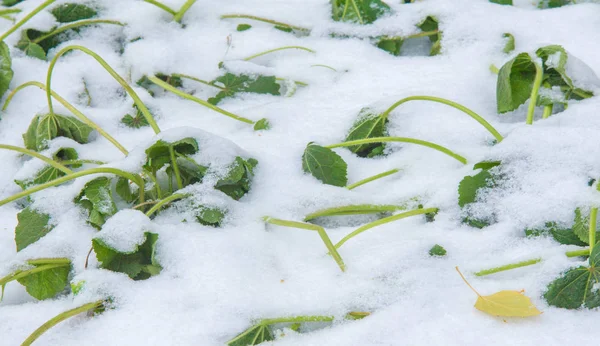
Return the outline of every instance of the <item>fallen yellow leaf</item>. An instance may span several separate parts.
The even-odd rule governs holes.
[[[511,317],[527,317],[541,314],[542,312],[538,310],[528,297],[523,294],[524,291],[516,291],[504,290],[488,296],[483,296],[476,291],[468,282],[456,266],[456,269],[465,283],[479,296],[475,304],[475,308],[486,313],[496,316]]]

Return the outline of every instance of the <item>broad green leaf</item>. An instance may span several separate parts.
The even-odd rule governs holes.
[[[100,229],[107,219],[116,213],[117,209],[112,196],[111,187],[111,180],[106,177],[102,177],[89,181],[84,187],[80,195],[74,201],[79,204],[88,211],[88,222],[93,226]]]
[[[538,4],[538,8],[543,9],[552,8],[556,8],[575,3],[575,1],[571,0],[539,0]]]
[[[101,268],[107,269],[112,271],[124,273],[134,280],[142,280],[158,274],[161,268],[155,257],[155,249],[158,238],[157,234],[149,232],[145,232],[145,238],[144,242],[128,252],[120,252],[106,244],[101,238],[95,238],[92,240],[93,248],[95,252]]]
[[[589,213],[582,214],[581,208],[576,208],[575,213],[574,224],[572,228],[573,233],[584,243],[589,245]],[[596,239],[600,240],[600,232],[596,228]]]
[[[354,22],[360,24],[370,24],[382,16],[390,12],[390,7],[384,2],[380,0],[331,0],[332,12],[332,19],[336,21]]]
[[[492,3],[494,3],[502,5],[513,5],[513,1],[511,0],[488,0]]]
[[[27,292],[33,297],[39,300],[52,298],[63,291],[68,287],[69,283],[68,279],[70,271],[70,266],[62,266],[41,271],[16,280],[25,287]]]
[[[437,244],[435,244],[429,251],[429,255],[432,256],[436,256],[441,257],[446,255],[447,253],[447,251],[441,246]]]
[[[251,29],[252,27],[251,25],[247,24],[239,24],[236,29],[239,32],[245,31]]]
[[[21,32],[21,37],[16,46],[16,47],[24,52],[28,56],[44,60],[46,60],[48,51],[62,43],[65,36],[61,35],[54,35],[40,41],[36,40],[40,37],[49,33],[33,29],[26,29]]]
[[[509,33],[505,33],[504,32],[503,37],[507,39],[505,45],[503,49],[503,52],[508,54],[508,53],[512,52],[515,48],[515,39],[513,35]]]
[[[137,115],[133,116],[131,114],[127,114],[121,119],[121,123],[131,128],[139,128],[147,126],[149,126],[149,124],[146,118],[136,105],[135,106],[135,103],[133,107]]]
[[[544,76],[543,81],[548,83],[552,86],[567,86],[571,88],[573,87],[572,80],[567,76],[566,67],[568,55],[565,49],[559,45],[551,45],[539,48],[536,52],[536,55],[542,59],[544,72]]]
[[[137,200],[138,196],[137,194],[133,192],[130,185],[129,180],[123,177],[119,177],[116,184],[116,193],[124,200],[129,203],[132,203]]]
[[[63,23],[67,23],[87,19],[91,18],[97,15],[96,10],[82,4],[70,3],[65,3],[67,4],[62,4],[52,9],[51,12],[58,22]]]
[[[210,84],[215,85],[222,90],[215,96],[208,99],[209,103],[216,105],[225,98],[234,96],[235,94],[243,92],[263,94],[280,95],[280,86],[277,82],[275,76],[263,76],[259,75],[255,76],[241,74],[237,75],[229,72],[222,76],[221,76],[210,82]]]
[[[274,340],[274,337],[267,325],[260,323],[252,326],[226,343],[229,346],[238,346],[257,345],[264,342]]]
[[[432,32],[436,31],[436,33],[428,36],[430,41],[432,45],[430,49],[430,56],[434,56],[440,53],[441,49],[441,33],[439,30],[439,23],[436,17],[431,16],[427,16],[426,19],[417,25],[421,30],[423,32]]]
[[[376,43],[377,47],[395,56],[401,56],[401,49],[405,40],[400,37],[390,37],[384,36],[377,39]]]
[[[225,212],[217,208],[200,207],[196,216],[199,223],[203,225],[209,226],[220,227],[221,224],[225,216]]]
[[[258,161],[252,158],[245,160],[240,157],[236,157],[234,163],[230,166],[229,171],[225,176],[216,183],[215,188],[216,189],[223,192],[233,199],[238,200],[246,194],[250,189],[254,169],[258,163]]]
[[[493,186],[493,177],[491,173],[486,170],[482,170],[482,171],[473,176],[466,176],[459,184],[458,192],[459,196],[458,203],[461,208],[468,204],[476,201],[477,194],[479,190],[485,188],[489,188]]]
[[[147,159],[144,167],[151,172],[155,172],[157,171],[166,165],[171,163],[171,157],[170,148],[173,148],[175,153],[184,156],[195,154],[199,149],[197,141],[190,137],[170,143],[162,140],[158,141],[146,150]]]
[[[8,47],[3,40],[0,44],[0,99],[9,88],[10,82],[12,81],[13,75],[12,64],[12,60],[10,55],[10,51]]]
[[[17,215],[18,224],[15,229],[15,240],[17,251],[21,251],[28,246],[36,242],[50,232],[55,227],[49,224],[50,216],[46,214],[40,213],[28,207],[19,212]]]
[[[386,126],[388,121],[383,115],[374,113],[372,109],[368,108],[363,108],[359,113],[357,119],[351,128],[344,142],[385,136],[387,132]],[[386,143],[371,143],[348,147],[349,150],[361,157],[371,157],[382,153]]]
[[[496,91],[497,103],[497,109],[499,113],[504,113],[515,110],[529,99],[536,73],[535,65],[528,53],[521,53],[513,59],[503,65],[498,74]]]
[[[543,295],[549,305],[569,309],[577,309],[583,306],[590,308],[594,308],[600,306],[600,292],[594,289],[594,285],[598,283],[600,278],[600,268],[595,266],[589,267],[580,266],[580,267],[571,269],[566,272],[549,284],[548,289]],[[600,248],[596,245],[595,249]]]
[[[147,90],[151,96],[155,96],[156,92],[163,89],[158,87],[146,77],[147,76],[144,76],[135,83],[139,86]],[[178,88],[184,86],[181,78],[177,76],[167,75],[160,73],[158,73],[154,76],[174,87]]]
[[[70,138],[81,144],[87,143],[89,135],[94,129],[73,117],[47,113],[49,114],[35,115],[27,131],[23,136],[25,146],[29,149],[38,151],[47,148],[47,142],[57,137],[65,137]]]
[[[309,173],[314,177],[326,184],[343,187],[347,185],[347,164],[341,157],[332,150],[315,144],[309,143],[306,148],[302,157],[302,165],[304,172]]]
[[[549,233],[558,243],[566,245],[570,245],[585,246],[588,242],[582,242],[579,238],[573,231],[571,228],[560,227],[554,222],[546,222],[544,228],[534,229],[526,229],[525,232],[526,236],[532,236],[532,237],[544,235]]]

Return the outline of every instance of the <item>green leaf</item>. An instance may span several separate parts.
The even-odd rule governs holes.
[[[585,246],[588,242],[582,242],[579,238],[573,231],[571,228],[559,227],[556,222],[546,222],[544,228],[534,229],[526,229],[525,232],[526,236],[531,237],[539,236],[549,234],[558,242],[565,245],[570,245]]]
[[[240,334],[226,343],[229,346],[238,346],[257,345],[264,342],[274,340],[274,336],[267,325],[260,323],[250,327]]]
[[[251,29],[252,27],[251,25],[247,24],[239,24],[236,29],[239,32],[245,31]]]
[[[18,224],[15,229],[15,240],[17,252],[36,242],[50,232],[54,227],[53,225],[49,225],[50,217],[49,215],[37,212],[30,207],[27,207],[17,214]]]
[[[540,0],[538,3],[538,8],[543,9],[552,8],[556,8],[575,3],[573,0]]]
[[[254,124],[254,131],[265,130],[266,130],[270,129],[270,125],[269,121],[265,118],[263,118],[259,120]]]
[[[507,39],[507,40],[503,49],[503,52],[507,54],[511,52],[515,49],[515,39],[513,35],[509,33],[505,33],[504,32],[503,37]]]
[[[362,24],[370,24],[382,16],[390,12],[390,8],[387,4],[380,0],[331,0],[332,12],[332,20],[339,21],[352,22]]]
[[[217,208],[200,207],[196,216],[199,223],[203,225],[216,227],[220,227],[221,224],[225,216],[225,212]]]
[[[480,169],[484,170],[488,170],[494,167],[501,165],[501,161],[482,161],[475,164],[474,163],[473,170]]]
[[[421,30],[423,32],[438,31],[435,34],[428,36],[432,45],[430,49],[430,56],[434,56],[440,53],[441,49],[441,33],[439,30],[439,23],[436,17],[431,16],[427,16],[426,19],[417,25]]]
[[[10,7],[15,5],[25,0],[2,0],[2,5],[5,6]]]
[[[438,257],[445,256],[447,253],[447,251],[441,246],[437,244],[435,244],[429,251],[429,255],[432,256],[440,256]]]
[[[583,215],[580,208],[576,208],[575,213],[574,224],[572,228],[573,233],[584,243],[589,245],[589,212]],[[600,240],[600,233],[597,228],[596,233],[596,239]]]
[[[368,108],[363,108],[359,113],[357,119],[351,128],[344,142],[385,136],[387,132],[386,126],[388,121],[383,115],[374,113],[372,109]],[[385,147],[385,143],[371,143],[348,147],[349,150],[361,157],[369,157],[374,156],[374,151],[377,153],[381,153]]]
[[[134,108],[136,113],[135,117],[129,114],[127,114],[121,119],[121,123],[131,128],[139,128],[149,126],[149,124],[146,118],[136,105],[134,104],[133,108]]]
[[[492,3],[494,3],[502,5],[513,5],[513,1],[511,0],[488,0]]]
[[[467,217],[463,218],[462,222],[472,227],[478,228],[481,229],[490,225],[490,224],[495,221],[491,220],[479,219],[471,217]]]
[[[227,174],[216,183],[215,188],[216,189],[223,192],[233,199],[238,200],[246,194],[250,189],[253,176],[253,171],[258,163],[258,161],[252,158],[245,160],[240,157],[236,157],[233,164],[231,165]]]
[[[141,245],[137,245],[129,252],[122,252],[115,249],[106,244],[101,238],[95,238],[92,240],[93,248],[95,252],[101,268],[117,272],[125,273],[131,278],[135,280],[142,280],[158,274],[161,268],[155,257],[155,249],[158,238],[157,234],[149,232],[145,232],[145,237],[144,241]]]
[[[123,177],[119,177],[116,184],[116,193],[125,201],[129,203],[132,203],[137,200],[138,196],[137,194],[133,192],[130,186],[129,180]]]
[[[229,72],[224,75],[219,77],[209,83],[221,88],[221,90],[217,95],[208,99],[209,103],[216,105],[225,98],[234,96],[235,94],[243,92],[263,94],[280,95],[280,86],[277,82],[275,76],[263,76],[259,75],[255,76],[241,74],[240,76]]]
[[[49,33],[33,29],[27,29],[22,31],[21,37],[16,46],[16,47],[24,52],[28,56],[36,58],[43,60],[46,60],[48,51],[53,48],[59,45],[63,41],[58,38],[62,35],[55,35],[38,42],[33,42],[38,38]]]
[[[588,308],[594,308],[600,306],[600,295],[598,291],[593,289],[594,284],[599,283],[600,273],[600,268],[594,266],[589,268],[582,266],[577,268],[571,269],[549,284],[548,289],[544,295],[544,297],[548,303],[550,305],[562,308],[573,309],[579,309],[582,305]]]
[[[97,228],[100,229],[107,219],[116,213],[117,209],[112,196],[111,187],[111,180],[106,177],[101,177],[90,181],[85,185],[80,194],[75,200],[75,203],[79,204],[88,211],[88,223]]]
[[[47,165],[35,173],[33,177],[23,180],[15,180],[15,183],[20,186],[24,190],[32,186],[42,184],[63,176],[67,174],[51,165]],[[53,156],[53,160],[59,163],[69,160],[75,160],[79,157],[77,151],[73,148],[60,148]],[[70,164],[69,167],[76,168],[81,166],[81,164]]]
[[[25,287],[27,292],[33,297],[39,300],[47,299],[55,297],[58,294],[65,290],[69,283],[68,277],[70,272],[70,265],[65,266],[56,267],[32,274],[17,280],[21,284]],[[37,266],[35,267],[43,266],[43,264]]]
[[[87,19],[91,18],[97,15],[96,10],[84,5],[80,4],[70,3],[65,3],[67,4],[62,4],[52,9],[51,12],[58,22],[63,23],[67,23]]]
[[[459,185],[458,191],[459,195],[458,203],[461,208],[468,204],[472,203],[476,201],[477,193],[480,189],[493,187],[493,177],[491,173],[486,170],[482,170],[482,171],[473,176],[467,176],[463,178]]]
[[[190,137],[170,143],[162,140],[158,141],[146,150],[147,159],[144,167],[152,172],[156,172],[167,164],[171,164],[171,157],[170,150],[172,147],[175,153],[184,156],[195,154],[199,149],[197,141]]]
[[[383,36],[385,37],[378,38],[376,42],[376,46],[381,49],[395,56],[400,56],[402,47],[405,40],[400,37],[391,37]]]
[[[10,50],[3,40],[0,44],[0,99],[9,88],[10,83],[13,77],[12,62],[10,54]]]
[[[343,187],[347,185],[347,164],[341,157],[332,150],[315,144],[309,143],[306,148],[302,157],[302,165],[304,172],[309,173],[314,177],[326,184]]]
[[[504,113],[515,110],[529,99],[536,73],[536,67],[528,53],[521,53],[513,59],[503,65],[498,74],[496,91],[497,103],[497,109],[499,113]]]
[[[70,138],[81,144],[87,144],[89,135],[94,129],[79,120],[72,117],[48,113],[48,114],[35,115],[27,131],[23,136],[25,148],[38,151],[47,148],[47,142],[57,137],[65,137]]]

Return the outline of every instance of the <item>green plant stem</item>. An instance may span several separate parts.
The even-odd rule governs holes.
[[[39,37],[32,41],[34,43],[38,43],[48,38],[56,35],[60,33],[65,31],[83,26],[98,24],[110,24],[122,26],[127,25],[118,21],[113,20],[93,19],[89,20],[84,20],[76,22],[63,26],[59,27],[45,35]]]
[[[6,110],[16,93],[25,88],[31,86],[35,86],[43,90],[49,90],[52,97],[60,103],[72,113],[80,120],[97,131],[101,135],[110,142],[126,156],[128,155],[128,151],[115,139],[98,125],[90,119],[59,95],[42,83],[35,81],[31,81],[22,84],[17,87],[8,95],[4,104],[1,110]]]
[[[310,29],[302,27],[296,26],[281,22],[261,17],[251,15],[241,14],[226,14],[219,17],[222,19],[230,19],[235,18],[250,19],[267,23],[277,26],[287,27],[288,28],[299,31],[310,32]]]
[[[63,183],[86,175],[107,173],[120,176],[130,180],[139,186],[140,194],[140,203],[144,201],[144,182],[141,177],[115,168],[105,167],[100,167],[96,168],[92,168],[72,173],[42,184],[30,188],[0,201],[0,206],[30,195],[34,193]]]
[[[143,0],[146,2],[150,4],[154,5],[167,12],[174,16],[177,14],[177,11],[157,1],[153,0]]]
[[[175,174],[178,189],[182,189],[183,185],[180,172],[179,167],[176,160],[174,148],[170,145],[169,149],[172,167]]]
[[[483,126],[493,135],[497,142],[501,142],[503,140],[503,136],[490,124],[483,118],[473,111],[462,105],[452,101],[442,98],[430,96],[411,96],[400,100],[395,103],[382,113],[382,116],[385,120],[393,110],[404,103],[417,100],[424,101],[429,101],[441,103],[449,106],[459,110],[465,113],[475,120]]]
[[[338,71],[334,68],[330,66],[322,64],[314,64],[309,67],[323,67],[331,70],[335,72],[336,72]]]
[[[546,105],[543,112],[542,119],[545,119],[551,116],[553,110],[553,106],[551,103],[550,105]]]
[[[104,304],[104,301],[97,301],[95,302],[86,304],[81,306],[61,313],[48,321],[41,326],[32,333],[20,346],[29,346],[43,334],[51,328],[63,321],[78,314],[99,308]]]
[[[242,60],[247,61],[249,61],[255,58],[272,53],[278,51],[290,49],[297,49],[306,51],[311,53],[315,53],[315,51],[311,49],[305,47],[299,46],[283,46],[285,47],[281,47],[261,52],[247,57]]]
[[[495,74],[499,74],[499,69],[493,64],[492,63],[489,67],[490,71]]]
[[[157,134],[160,133],[160,129],[148,109],[128,83],[109,65],[99,55],[85,47],[76,45],[72,45],[64,48],[57,53],[51,61],[47,73],[46,90],[49,109],[52,115],[53,111],[51,96],[51,78],[54,67],[61,56],[72,50],[79,50],[91,56],[123,87],[132,98],[135,103],[146,119],[148,123]]]
[[[415,144],[427,147],[441,152],[455,159],[464,164],[467,164],[467,159],[460,155],[442,146],[429,142],[417,139],[404,137],[375,137],[371,138],[349,141],[330,145],[324,147],[331,149],[339,147],[345,147],[372,143],[391,142],[402,142]]]
[[[18,280],[33,274],[52,269],[62,267],[69,266],[70,262],[67,264],[63,263],[47,264],[41,265],[31,269],[25,270],[19,270],[4,277],[0,279],[0,286],[3,286],[12,281]]]
[[[204,80],[188,75],[175,73],[171,75],[174,77],[184,78],[189,79],[206,85],[222,90],[226,89],[225,88],[221,87]]]
[[[94,160],[80,159],[78,160],[71,160],[61,161],[61,163],[65,165],[82,164],[90,164],[103,165],[107,163],[105,162]]]
[[[396,39],[401,39],[403,40],[430,36],[435,35],[440,33],[440,31],[438,30],[434,30],[430,31],[420,32],[418,33],[406,36],[384,36],[385,39],[393,40]]]
[[[407,206],[401,205],[378,205],[365,204],[361,205],[351,205],[339,207],[328,208],[316,211],[305,216],[304,221],[309,221],[321,217],[335,216],[342,215],[354,215],[367,214],[387,212],[391,212],[401,210],[405,210]]]
[[[350,239],[370,229],[384,224],[402,219],[413,216],[430,213],[434,213],[438,211],[438,208],[428,208],[426,209],[417,209],[383,218],[367,224],[360,227],[346,236],[342,239],[336,244],[335,243],[335,248],[338,249],[346,242]]]
[[[150,217],[152,215],[161,208],[165,205],[171,202],[176,200],[185,198],[190,196],[190,194],[173,194],[161,200],[156,202],[156,203],[151,209],[146,212],[146,216]]]
[[[483,276],[509,270],[536,264],[542,261],[542,259],[540,258],[534,258],[536,259],[532,259],[511,264],[504,265],[499,267],[496,267],[479,271],[474,274],[477,276]]]
[[[590,248],[586,248],[581,250],[568,251],[564,254],[569,258],[574,257],[585,256],[589,256],[590,252]]]
[[[180,23],[182,18],[189,9],[196,1],[197,0],[187,0],[177,13],[175,14],[173,19],[177,22]]]
[[[294,83],[300,86],[304,86],[302,87],[308,86],[308,84],[304,82],[298,81],[291,81]],[[276,80],[279,81],[284,81],[288,80],[286,78],[276,77]]]
[[[346,267],[341,257],[331,241],[324,228],[320,226],[307,223],[292,221],[277,219],[269,217],[264,217],[263,220],[267,223],[286,227],[303,229],[308,230],[317,231],[322,240],[325,244],[330,253],[340,268],[343,273],[345,271]]]
[[[57,0],[46,0],[23,18],[7,31],[3,34],[0,37],[0,41],[4,41],[6,38],[17,30],[34,16],[48,6],[55,2]]]
[[[254,121],[234,114],[213,105],[208,102],[201,99],[197,98],[178,89],[165,82],[154,76],[150,76],[148,79],[157,85],[179,96],[189,100],[200,104],[215,111],[239,121],[250,124],[254,124]]]
[[[352,184],[346,186],[347,189],[351,190],[357,187],[361,186],[365,184],[385,177],[396,173],[400,171],[400,169],[392,169],[364,179],[358,181]]]
[[[342,20],[344,19],[347,12],[349,3],[351,3],[354,9],[356,15],[358,19],[360,24],[362,25],[365,23],[364,22],[361,15],[356,3],[355,0],[346,0],[344,11],[342,15]]]
[[[285,317],[268,319],[264,319],[260,320],[260,324],[267,325],[281,323],[293,323],[316,322],[330,322],[334,320],[334,316],[296,316],[294,317]]]
[[[61,171],[66,174],[70,174],[74,172],[62,164],[55,161],[34,151],[28,149],[10,145],[0,144],[0,149],[4,149],[14,151],[33,157],[37,158],[43,161],[53,167]]]
[[[526,124],[531,125],[533,124],[534,113],[537,102],[538,93],[542,83],[543,74],[543,70],[538,64],[534,62],[534,65],[536,69],[536,73],[531,92],[527,115],[526,120]]]
[[[36,258],[38,259],[33,259],[27,260],[27,263],[31,265],[52,264],[65,264],[63,265],[71,264],[71,260],[68,258]]]
[[[590,217],[589,226],[589,231],[588,229],[589,237],[589,253],[591,254],[596,244],[596,231],[598,208],[596,207],[591,208],[589,219]]]

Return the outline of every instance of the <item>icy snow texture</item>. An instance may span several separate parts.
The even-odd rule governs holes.
[[[308,334],[288,333],[277,345],[555,345],[587,343],[597,335],[598,311],[571,311],[549,307],[541,297],[547,284],[561,272],[582,262],[563,256],[573,246],[561,246],[548,238],[524,239],[522,230],[549,221],[572,222],[574,208],[600,202],[599,195],[586,185],[590,178],[600,176],[599,97],[571,103],[566,111],[542,121],[539,109],[533,126],[524,126],[526,105],[509,115],[496,115],[495,96],[496,76],[489,72],[489,64],[500,66],[519,52],[529,52],[548,44],[560,44],[600,75],[600,4],[579,4],[551,10],[537,10],[530,0],[515,1],[517,6],[500,6],[484,0],[426,0],[407,5],[389,1],[395,13],[365,27],[332,21],[326,0],[198,0],[185,17],[186,29],[170,21],[170,15],[140,0],[101,0],[101,16],[129,23],[125,29],[113,26],[85,29],[68,44],[80,44],[97,52],[122,75],[134,81],[144,74],[180,72],[209,80],[219,75],[218,62],[223,61],[234,71],[271,74],[309,83],[290,98],[250,94],[226,100],[219,106],[251,119],[269,118],[273,129],[256,133],[250,127],[166,92],[153,99],[142,88],[134,87],[155,115],[162,130],[187,126],[202,129],[231,140],[259,161],[251,193],[239,201],[221,202],[231,210],[223,229],[180,222],[182,214],[171,210],[152,221],[159,236],[157,255],[164,269],[158,277],[136,283],[121,274],[95,269],[93,254],[88,271],[83,266],[95,232],[72,202],[86,180],[35,194],[34,207],[50,212],[57,227],[41,240],[15,255],[14,236],[18,206],[14,203],[0,208],[0,262],[3,275],[27,258],[63,256],[72,257],[77,280],[86,280],[89,296],[34,302],[18,283],[9,283],[0,310],[0,344],[19,345],[33,330],[56,314],[102,295],[114,297],[115,309],[93,318],[78,316],[53,328],[37,342],[44,345],[220,345],[248,327],[253,319],[312,314],[342,316],[350,310],[374,312],[364,320],[340,323]],[[398,99],[413,95],[436,95],[461,103],[487,118],[506,138],[500,145],[488,146],[492,136],[466,115],[444,105],[415,101],[400,106],[390,117],[390,134],[430,140],[463,154],[471,163],[467,166],[424,147],[394,144],[390,155],[380,159],[360,159],[344,149],[335,149],[348,163],[350,182],[393,168],[402,168],[403,172],[350,191],[326,185],[302,173],[300,157],[308,141],[326,144],[342,141],[361,108],[369,105],[382,110]],[[434,223],[425,223],[422,218],[411,218],[368,231],[339,248],[349,270],[341,273],[315,232],[264,225],[260,218],[265,215],[296,220],[317,209],[355,203],[401,203],[415,196],[442,210]],[[80,102],[76,106],[116,138],[136,156],[154,135],[150,128],[128,129],[119,122],[133,104],[110,76],[88,56],[76,51],[58,61],[52,89],[76,104],[85,80],[92,97],[91,108]],[[502,159],[511,178],[499,193],[492,193],[479,203],[483,212],[496,214],[499,223],[482,230],[461,225],[456,186],[463,176],[473,173],[471,164],[484,159]],[[328,38],[331,31],[367,36],[377,34],[407,35],[417,32],[415,25],[429,14],[439,18],[444,33],[440,57],[394,57],[372,46],[367,40]],[[457,264],[482,295],[505,289],[524,289],[544,314],[531,319],[503,319],[487,316],[473,308],[476,297],[453,270]],[[32,87],[18,94],[2,117],[0,131],[1,142],[18,146],[33,115],[48,109],[42,92]],[[11,88],[30,80],[44,81],[48,64],[11,48],[15,73]],[[298,38],[257,22],[217,19],[224,13],[247,13],[313,28],[311,37]],[[81,157],[110,162],[111,167],[131,162],[101,136],[94,134],[94,140],[78,149]],[[12,181],[24,161],[13,152],[1,151],[0,196],[6,197],[20,190]],[[472,271],[536,257],[546,259],[538,265],[482,278],[471,276]],[[234,60],[284,45],[303,45],[318,52],[282,51],[242,63]],[[184,87],[203,99],[214,95],[214,89],[187,80]],[[46,30],[55,24],[46,10],[25,26]],[[511,56],[502,53],[505,31],[514,34],[517,48]],[[426,252],[437,242],[449,251],[445,258],[431,258]],[[335,242],[355,228],[346,226],[326,229]],[[21,3],[19,19],[41,2],[31,0]],[[119,54],[117,41],[142,37]],[[252,30],[236,32],[237,23],[252,23]],[[12,48],[20,38],[17,31],[6,40]],[[164,0],[177,9],[183,0]],[[324,64],[337,68],[336,72],[313,65]],[[1,21],[0,30],[7,30],[11,22]]]

